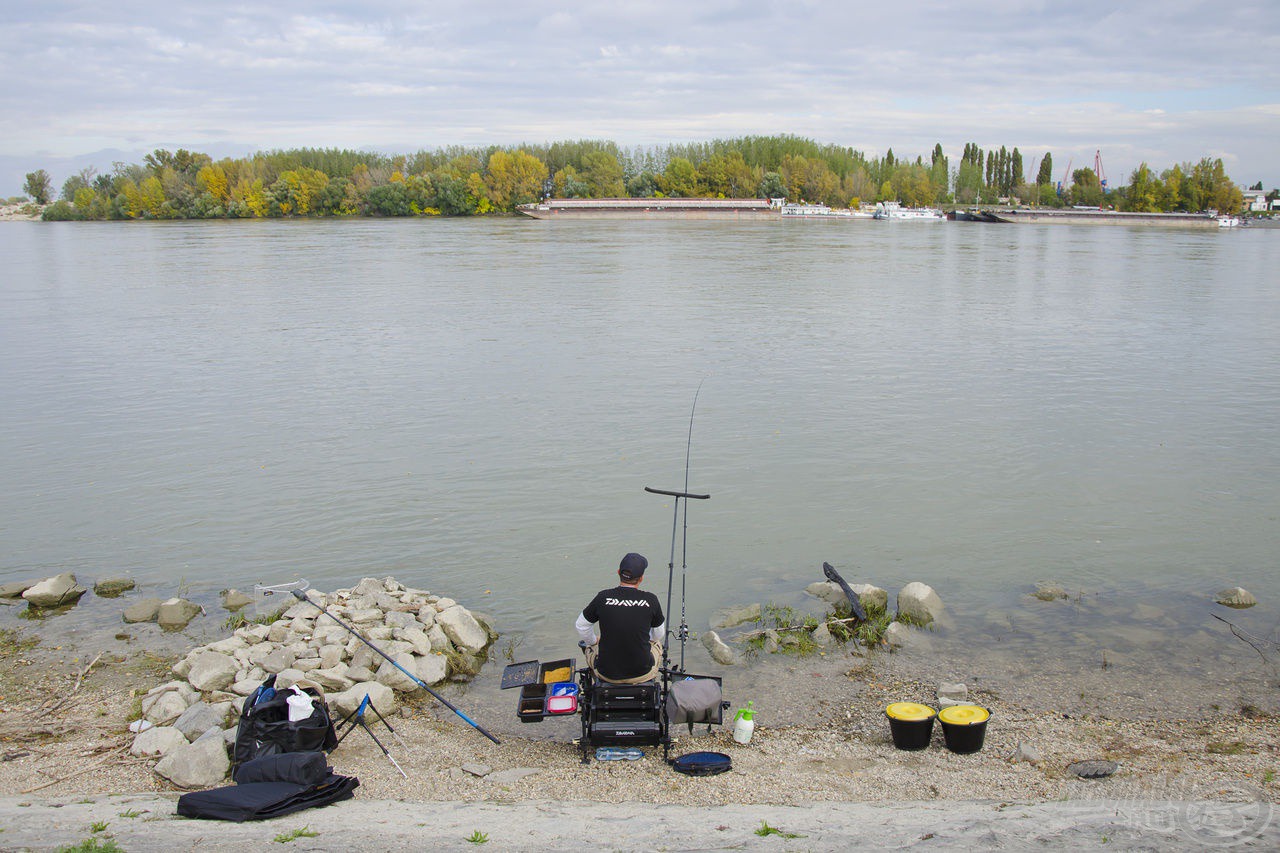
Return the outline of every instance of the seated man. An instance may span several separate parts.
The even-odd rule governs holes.
[[[659,601],[655,594],[638,590],[648,561],[638,553],[628,553],[621,561],[618,571],[620,586],[599,592],[577,618],[575,626],[586,645],[586,662],[602,680],[622,684],[637,684],[657,677],[662,658],[662,642],[665,636],[665,620]],[[592,626],[599,622],[600,636],[598,643]]]

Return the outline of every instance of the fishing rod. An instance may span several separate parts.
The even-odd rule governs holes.
[[[687,540],[687,513],[689,500],[705,500],[711,498],[710,494],[697,494],[689,492],[689,480],[692,433],[697,401],[702,385],[701,381],[695,393],[690,415],[686,453],[684,491],[663,490],[645,486],[645,492],[674,498],[672,538],[670,552],[667,603],[667,613],[670,618],[674,580],[674,563],[677,535],[681,520],[681,499],[685,501],[683,519],[681,621],[675,633],[680,643],[680,671],[684,671],[684,655],[688,632],[686,616]],[[672,632],[668,631],[664,637],[662,668],[665,680],[670,670],[670,639]]]
[[[500,741],[428,685],[419,677],[403,667],[382,650],[360,634],[355,628],[331,613],[324,607],[306,596],[305,592],[309,587],[308,582],[305,579],[295,582],[271,586],[256,584],[254,590],[270,596],[276,592],[289,592],[300,601],[309,603],[338,624],[391,664],[472,727],[495,744],[500,744]]]

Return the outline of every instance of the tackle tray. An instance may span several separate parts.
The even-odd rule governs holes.
[[[505,667],[502,675],[500,689],[506,689],[539,683],[540,679],[540,662],[535,660],[510,664]]]

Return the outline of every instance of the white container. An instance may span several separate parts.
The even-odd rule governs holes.
[[[743,717],[736,718],[733,730],[733,738],[737,743],[745,745],[750,742],[754,729],[754,720]]]
[[[292,693],[287,697],[288,713],[288,721],[295,722],[305,720],[313,714],[313,703],[311,697],[295,687]]]

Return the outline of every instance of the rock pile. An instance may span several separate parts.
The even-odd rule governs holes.
[[[396,710],[396,691],[409,693],[420,689],[418,684],[313,605],[317,605],[352,626],[405,669],[430,686],[447,679],[466,680],[478,672],[496,635],[485,617],[468,611],[454,600],[407,587],[392,579],[364,578],[356,587],[326,594],[313,590],[268,623],[245,623],[229,637],[195,649],[172,668],[178,679],[156,687],[142,698],[143,724],[132,748],[135,754],[162,756],[155,772],[183,788],[206,787],[220,783],[230,768],[227,749],[234,739],[243,700],[273,673],[279,690],[305,679],[323,688],[333,717],[340,718],[353,711],[367,694],[379,713],[388,714]]]

